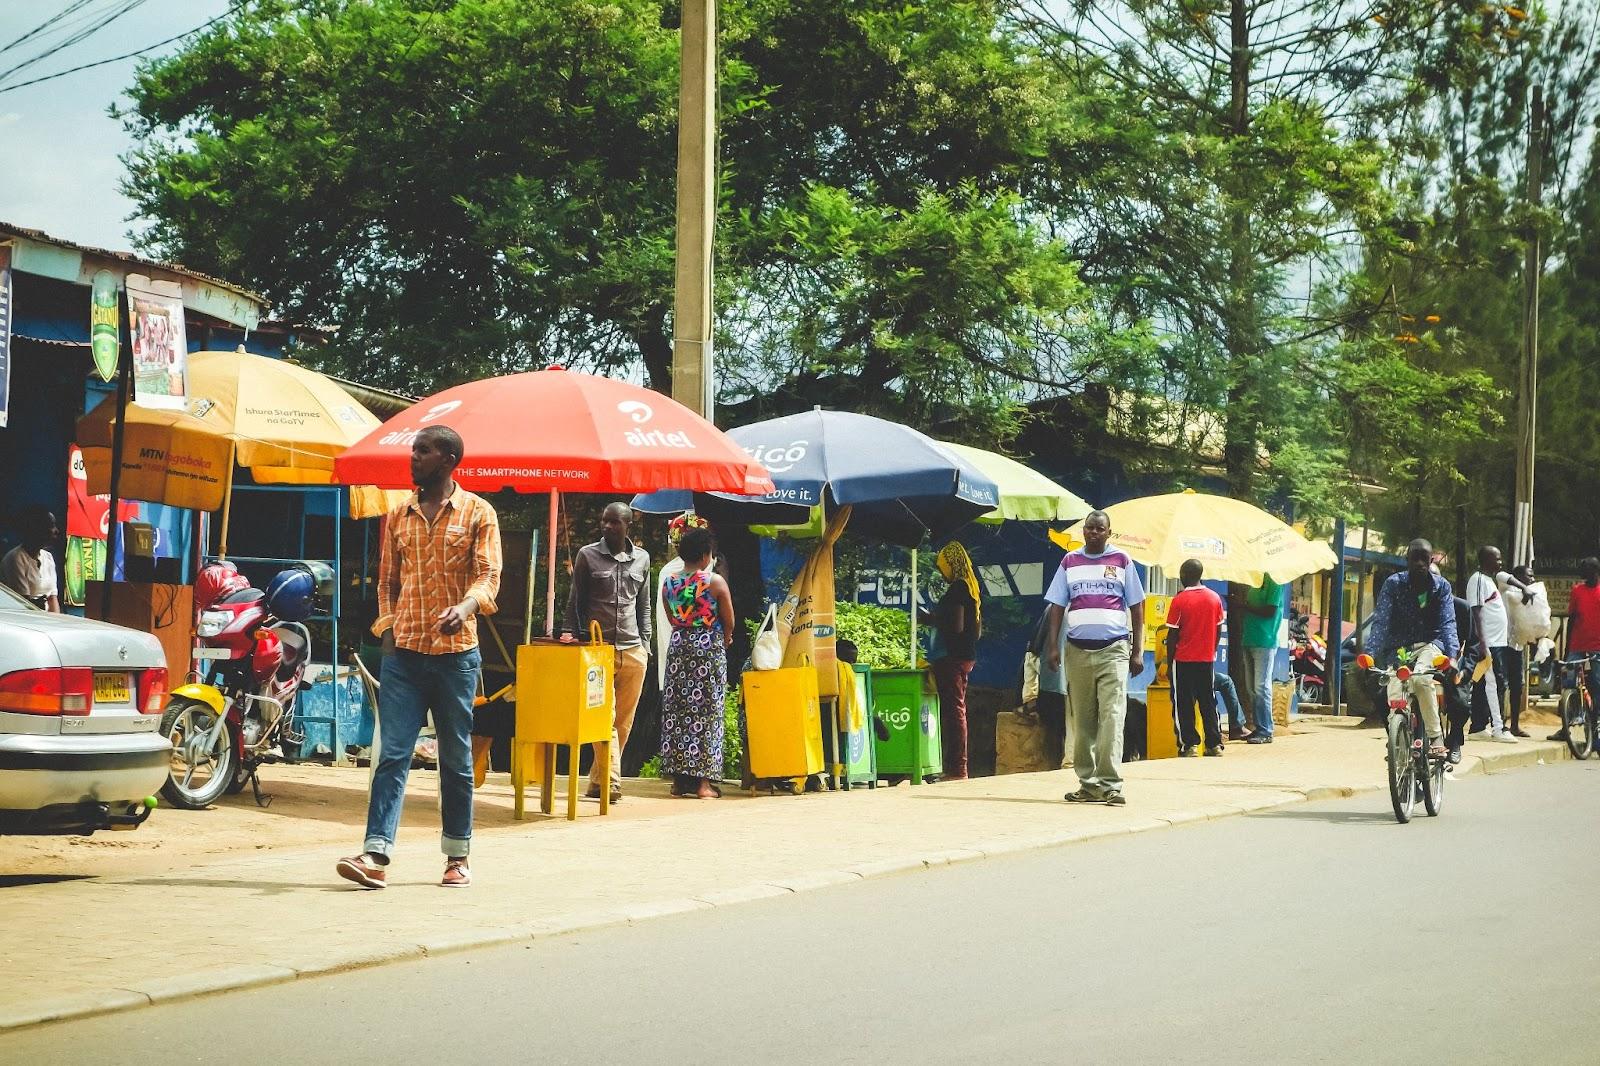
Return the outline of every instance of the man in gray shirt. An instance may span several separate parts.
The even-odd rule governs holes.
[[[564,623],[563,640],[586,639],[591,621],[599,623],[605,641],[616,647],[613,730],[609,771],[610,803],[621,801],[620,757],[630,734],[649,659],[653,617],[648,552],[628,538],[633,509],[626,503],[614,502],[605,507],[601,521],[601,539],[580,549],[573,565],[572,592]],[[597,800],[608,775],[597,758],[590,774],[587,796]]]

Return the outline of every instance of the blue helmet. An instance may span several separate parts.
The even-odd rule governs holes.
[[[308,570],[298,566],[279,572],[271,581],[266,591],[267,608],[271,615],[281,621],[301,622],[315,613],[317,582]]]

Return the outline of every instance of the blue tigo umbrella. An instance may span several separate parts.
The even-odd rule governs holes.
[[[851,506],[850,530],[913,548],[927,535],[938,540],[999,505],[999,487],[970,462],[924,434],[900,424],[866,415],[817,410],[734,428],[727,435],[768,470],[777,488],[772,495],[754,499],[699,492],[659,491],[634,498],[633,507],[649,513],[675,513],[692,508],[714,522],[784,525],[803,525],[816,505]]]

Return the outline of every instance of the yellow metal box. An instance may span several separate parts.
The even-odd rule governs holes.
[[[748,731],[749,760],[752,774],[758,778],[784,778],[803,777],[822,772],[824,768],[821,717],[816,668],[807,666],[744,673],[742,678]]]

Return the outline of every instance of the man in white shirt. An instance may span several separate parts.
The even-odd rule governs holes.
[[[21,525],[21,544],[0,558],[0,582],[41,608],[53,613],[61,613],[56,564],[47,546],[57,538],[58,532],[54,515],[42,509],[35,509],[24,514]]]
[[[1514,588],[1519,595],[1527,595],[1523,584],[1501,568],[1502,552],[1495,546],[1483,546],[1478,553],[1479,569],[1468,578],[1465,598],[1473,614],[1479,639],[1479,656],[1492,662],[1492,670],[1479,683],[1488,711],[1488,722],[1485,728],[1473,733],[1469,739],[1515,742],[1516,736],[1505,725],[1502,715],[1503,697],[1509,687],[1515,697],[1518,693],[1510,674],[1515,665],[1511,662],[1510,629],[1502,588]]]

